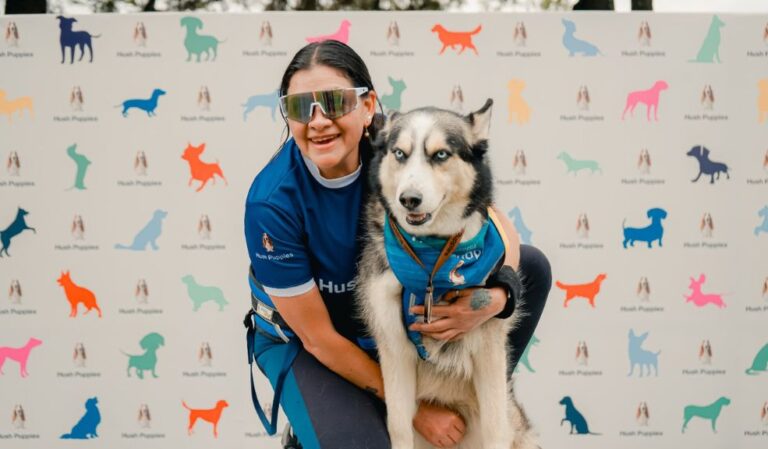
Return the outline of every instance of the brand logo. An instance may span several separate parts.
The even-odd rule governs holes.
[[[209,342],[201,342],[198,352],[198,362],[201,367],[211,367],[213,358],[211,348]]]
[[[136,154],[133,165],[134,170],[136,175],[141,176],[146,176],[148,168],[148,161],[145,153],[143,150],[139,150]]]
[[[395,47],[399,46],[400,40],[400,32],[399,27],[396,21],[391,21],[388,25],[386,35],[386,39],[389,45]]]
[[[267,252],[274,252],[274,246],[272,241],[270,237],[265,233],[263,233],[262,238],[262,245]]]
[[[148,405],[143,403],[139,406],[138,415],[137,421],[140,428],[145,429],[149,429],[151,426],[151,414]]]
[[[646,402],[642,400],[638,405],[635,415],[636,420],[638,425],[645,427],[649,426],[649,422],[650,416],[648,406]]]
[[[526,28],[524,22],[520,21],[515,23],[513,34],[513,42],[515,46],[520,47],[525,47],[527,40],[527,33]]]
[[[197,104],[201,111],[210,111],[211,99],[210,93],[208,87],[204,85],[199,88],[197,99]]]
[[[641,21],[638,32],[637,36],[639,45],[643,47],[647,47],[651,46],[651,30],[649,25],[647,21]]]
[[[26,414],[22,405],[20,404],[16,404],[13,406],[12,417],[11,422],[13,427],[20,430],[25,429],[26,423]]]
[[[650,288],[649,281],[647,277],[644,276],[639,279],[636,290],[636,295],[638,299],[642,302],[650,302]]]
[[[262,21],[261,23],[259,35],[259,42],[264,46],[272,46],[273,33],[271,25],[269,21]]]
[[[133,38],[134,44],[138,47],[146,47],[147,39],[147,32],[144,24],[141,20],[135,24],[133,31]]]
[[[6,25],[4,34],[5,38],[6,45],[9,47],[18,47],[19,45],[20,37],[19,30],[16,23],[13,21],[9,21]]]
[[[21,164],[19,156],[16,151],[10,151],[6,161],[6,169],[9,176],[16,177],[20,175]],[[767,161],[768,159],[768,153],[767,155]]]
[[[77,368],[85,368],[86,366],[87,357],[85,347],[81,341],[75,344],[73,352],[73,366]]]
[[[70,108],[73,110],[71,111],[80,112],[83,110],[84,99],[82,91],[80,86],[73,86],[70,92],[69,100]]]
[[[148,285],[145,279],[141,278],[142,279],[138,279],[134,292],[135,301],[139,304],[147,304],[149,297]]]
[[[319,288],[320,292],[335,293],[337,294],[351,292],[355,290],[356,286],[356,281],[352,280],[345,283],[337,283],[333,281],[326,281],[318,277],[317,281]]]

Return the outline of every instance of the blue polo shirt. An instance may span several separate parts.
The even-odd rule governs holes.
[[[273,305],[268,296],[292,296],[304,293],[317,286],[336,330],[342,335],[354,342],[363,334],[363,323],[355,317],[354,294],[358,243],[359,218],[364,180],[361,175],[361,166],[352,174],[336,179],[324,179],[318,169],[309,159],[303,157],[294,140],[290,139],[275,158],[270,161],[255,178],[247,196],[245,211],[245,236],[251,264],[256,278],[262,285],[263,293],[255,292],[266,304]]]

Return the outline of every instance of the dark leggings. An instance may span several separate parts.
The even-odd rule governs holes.
[[[304,449],[389,449],[390,445],[386,425],[386,411],[383,403],[375,397],[353,385],[324,366],[305,350],[300,349],[289,374],[286,378],[281,405]],[[526,314],[508,338],[513,349],[510,355],[513,369],[533,334],[544,308],[551,285],[551,270],[548,260],[538,249],[527,245],[521,245],[520,269],[523,274],[523,282],[525,290],[523,310]],[[286,345],[260,335],[256,340],[257,364],[273,384],[279,370]]]

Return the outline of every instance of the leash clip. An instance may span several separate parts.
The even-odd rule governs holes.
[[[432,322],[432,316],[433,294],[433,287],[431,282],[427,285],[424,303],[425,305],[425,322],[428,324]]]

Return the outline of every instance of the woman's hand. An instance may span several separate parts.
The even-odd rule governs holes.
[[[449,409],[433,404],[420,402],[419,407],[413,421],[414,428],[432,445],[439,448],[450,448],[458,444],[465,434],[466,428],[463,418],[457,413]]]
[[[432,305],[432,323],[416,323],[410,326],[410,330],[421,332],[425,336],[438,340],[455,340],[479,326],[503,310],[507,299],[506,291],[498,286],[490,289],[480,288],[469,288],[461,290],[452,290],[443,295],[442,299],[450,304]],[[425,312],[425,306],[415,306],[411,308],[411,312],[422,316]]]

